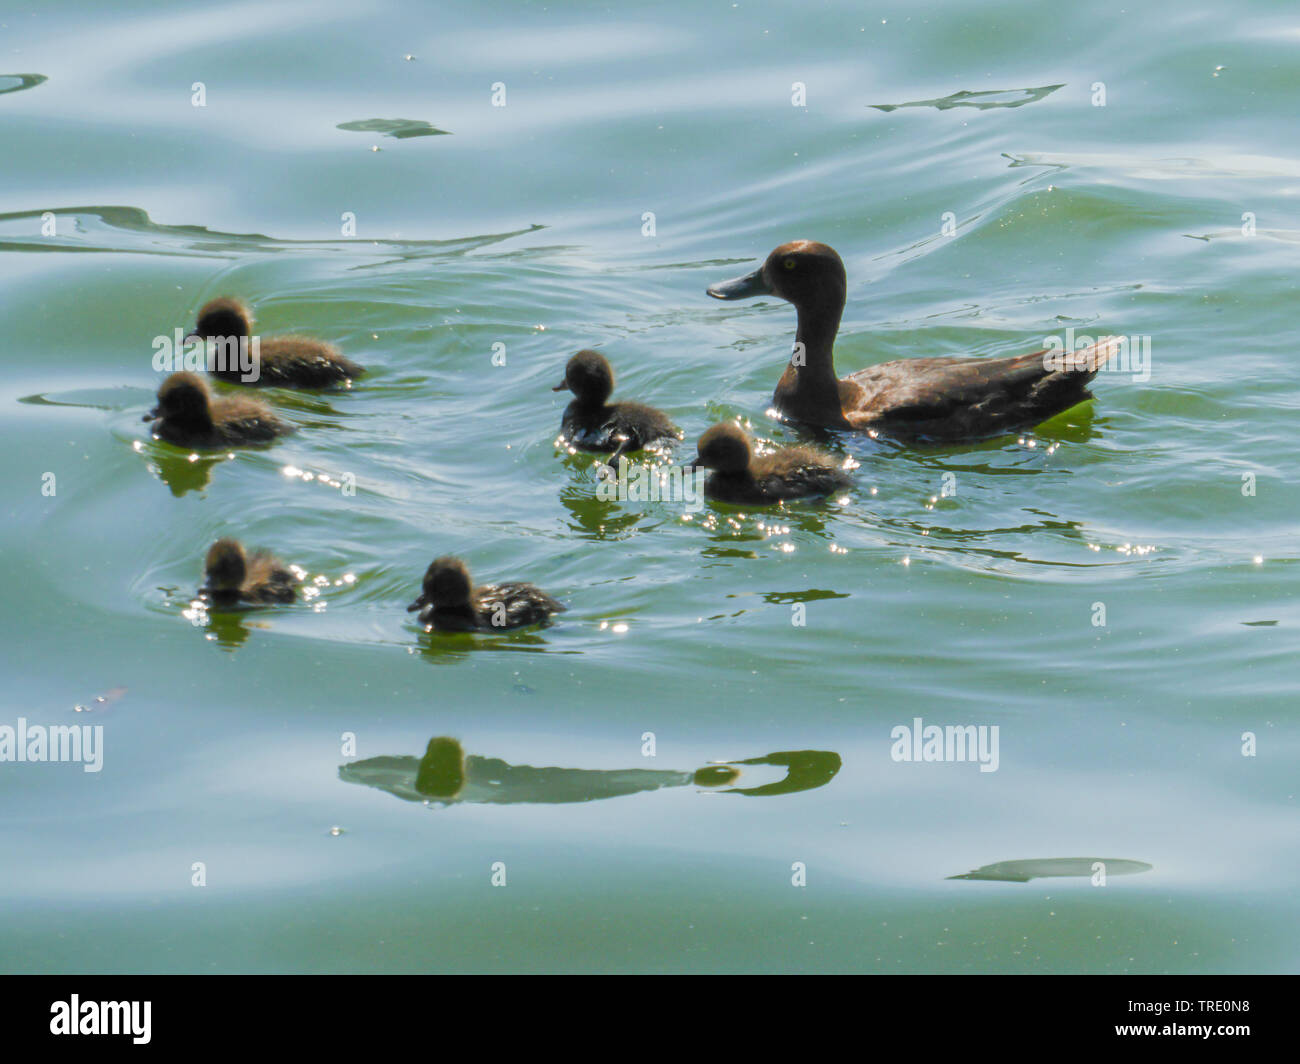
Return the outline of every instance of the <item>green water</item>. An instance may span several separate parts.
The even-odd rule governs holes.
[[[66,764],[0,763],[0,969],[8,971],[539,971],[1220,972],[1297,970],[1297,593],[1296,302],[1300,17],[1273,3],[982,5],[682,3],[621,10],[586,4],[18,4],[0,18],[0,280],[3,284],[3,516],[6,725],[102,724],[103,771]],[[832,437],[861,466],[847,499],[771,512],[599,501],[591,462],[555,448],[563,398],[550,392],[570,352],[599,345],[619,372],[618,394],[664,407],[693,439],[714,420],[741,417],[765,441],[800,439],[767,412],[795,326],[792,309],[771,299],[722,305],[703,292],[795,237],[834,244],[850,273],[839,372],[911,355],[1024,353],[1063,329],[1151,337],[1150,375],[1102,373],[1092,401],[1025,437],[934,449]],[[272,448],[209,463],[150,440],[141,419],[158,385],[151,344],[227,292],[249,298],[266,333],[302,330],[336,342],[371,373],[346,395],[267,394],[302,430]],[[430,559],[460,553],[480,579],[533,579],[570,606],[553,628],[482,639],[422,635],[405,610]],[[185,615],[208,543],[231,533],[321,578],[311,602],[194,625]],[[891,731],[914,720],[999,728],[999,767],[893,761]],[[412,767],[434,735],[462,742],[472,778],[456,799],[420,801]],[[734,783],[702,787],[690,775],[708,762],[750,759]],[[785,783],[781,755],[802,750],[824,769]],[[1012,861],[1049,877],[949,878]],[[1096,886],[1085,863],[1041,865],[1059,857],[1124,861]]]

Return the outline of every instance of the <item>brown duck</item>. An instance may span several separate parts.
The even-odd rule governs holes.
[[[705,496],[722,502],[746,504],[765,504],[794,499],[824,496],[851,485],[853,479],[828,455],[809,447],[801,446],[782,448],[771,454],[755,457],[748,436],[736,424],[723,423],[712,426],[700,437],[697,456],[690,465],[713,470],[705,483]]]
[[[281,419],[261,401],[250,397],[213,398],[203,378],[191,372],[181,372],[170,375],[159,388],[156,408],[145,415],[142,420],[155,422],[150,428],[158,438],[179,446],[207,449],[264,444],[293,431],[293,427]]]
[[[208,352],[208,369],[214,376],[229,383],[311,389],[350,386],[352,380],[364,374],[364,368],[343,356],[334,345],[298,334],[272,338],[259,337],[255,373],[246,374],[233,355],[223,357],[223,350],[212,344]],[[249,340],[251,349],[253,317],[249,307],[239,299],[226,296],[211,300],[201,309],[192,335],[206,340]]]
[[[1086,349],[1053,359],[1046,350],[1008,358],[941,357],[898,360],[876,365],[837,380],[833,362],[833,347],[846,299],[846,271],[838,253],[826,244],[802,240],[776,247],[760,268],[747,276],[709,286],[707,294],[724,301],[772,294],[793,304],[797,311],[796,343],[792,357],[775,390],[774,400],[779,412],[793,420],[827,428],[878,432],[898,437],[950,441],[982,438],[1029,428],[1091,397],[1086,386],[1117,349],[1118,339],[1109,337]]]
[[[566,607],[532,584],[517,582],[473,587],[467,567],[461,559],[445,555],[434,560],[424,575],[421,594],[407,608],[408,612],[419,611],[419,622],[429,627],[447,631],[495,631],[543,623],[554,613],[565,611]]]
[[[198,594],[218,609],[231,609],[245,604],[253,605],[294,602],[299,578],[268,552],[257,551],[249,555],[237,539],[221,538],[208,549],[205,561],[205,585]]]

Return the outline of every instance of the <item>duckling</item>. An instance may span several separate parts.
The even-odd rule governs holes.
[[[258,358],[247,375],[234,353],[227,355],[216,347],[208,353],[208,371],[220,379],[232,383],[312,389],[321,389],[337,386],[350,387],[352,379],[365,374],[364,368],[343,356],[334,345],[305,336],[287,335],[273,338],[259,338]],[[252,341],[253,317],[249,307],[238,298],[223,296],[210,301],[201,309],[192,335],[207,340],[223,338]]]
[[[724,502],[744,504],[765,504],[785,500],[821,496],[851,485],[852,478],[836,465],[830,457],[812,448],[801,446],[783,448],[772,454],[754,457],[748,436],[735,424],[722,423],[713,426],[700,437],[697,456],[690,465],[714,470],[705,483],[705,496]]]
[[[553,613],[565,611],[566,607],[530,583],[509,583],[473,587],[466,564],[457,557],[444,556],[433,560],[424,575],[421,595],[407,607],[407,612],[419,611],[419,622],[429,627],[447,631],[489,631],[519,627],[546,622]]]
[[[199,596],[209,601],[215,608],[229,610],[243,603],[250,604],[286,603],[295,601],[299,578],[268,552],[258,550],[249,556],[238,540],[228,537],[217,540],[208,550],[205,561],[206,584],[199,592]]]
[[[294,427],[282,420],[259,400],[244,397],[213,398],[205,381],[195,373],[179,372],[169,376],[159,388],[157,407],[143,417],[143,421],[153,421],[152,431],[158,438],[179,446],[208,449],[269,443],[279,436],[292,432]]]
[[[662,411],[643,404],[632,402],[606,403],[615,387],[613,370],[606,358],[595,350],[583,349],[567,362],[564,379],[552,391],[570,390],[576,396],[563,413],[561,432],[578,449],[598,453],[610,453],[608,463],[613,466],[622,454],[638,451],[659,440],[682,438],[680,431]]]
[[[777,247],[758,270],[744,277],[712,285],[706,291],[712,297],[731,301],[770,293],[793,304],[798,312],[794,352],[775,390],[774,401],[779,411],[793,420],[827,428],[886,433],[895,437],[953,441],[978,439],[1030,428],[1093,396],[1086,386],[1118,349],[1119,339],[1112,336],[1062,358],[1045,350],[1008,358],[939,357],[897,360],[873,366],[837,380],[833,362],[833,347],[846,300],[847,282],[843,261],[831,246],[802,239]]]

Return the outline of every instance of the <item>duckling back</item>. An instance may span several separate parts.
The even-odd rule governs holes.
[[[475,606],[480,628],[487,630],[522,627],[546,622],[552,614],[566,611],[565,606],[533,584],[517,582],[488,585],[474,589]]]
[[[280,418],[264,403],[247,397],[232,397],[215,400],[212,405],[214,432],[220,445],[232,446],[267,443],[294,431],[292,426]]]
[[[705,484],[706,495],[718,501],[740,504],[762,504],[796,499],[821,497],[850,486],[853,482],[851,476],[837,465],[832,458],[812,448],[797,446],[782,449],[772,454],[754,458],[748,470],[742,473],[712,472]]]
[[[566,408],[560,431],[571,444],[580,449],[596,453],[631,452],[643,449],[658,441],[680,439],[680,433],[677,427],[662,411],[644,404],[632,402],[623,402],[594,408],[585,406],[576,400]]]
[[[249,556],[247,564],[247,577],[240,597],[251,603],[288,603],[296,600],[299,578],[268,551],[260,550]]]
[[[364,368],[344,356],[331,344],[306,336],[288,335],[260,340],[257,363],[258,373],[256,380],[248,381],[238,367],[210,369],[213,375],[227,382],[307,389],[323,389],[347,385],[365,373]]]

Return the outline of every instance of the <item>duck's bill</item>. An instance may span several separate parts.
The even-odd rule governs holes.
[[[413,612],[422,609],[428,604],[425,596],[423,594],[406,607],[406,612]]]
[[[159,410],[156,408],[143,415],[142,421],[149,422],[159,419]]]
[[[551,389],[554,392],[558,392],[562,391],[567,390],[568,386],[567,381],[561,381],[561,383]]]
[[[762,267],[752,273],[738,278],[717,283],[706,288],[707,294],[720,300],[732,300],[748,298],[765,294],[771,294],[771,289],[764,277]]]

